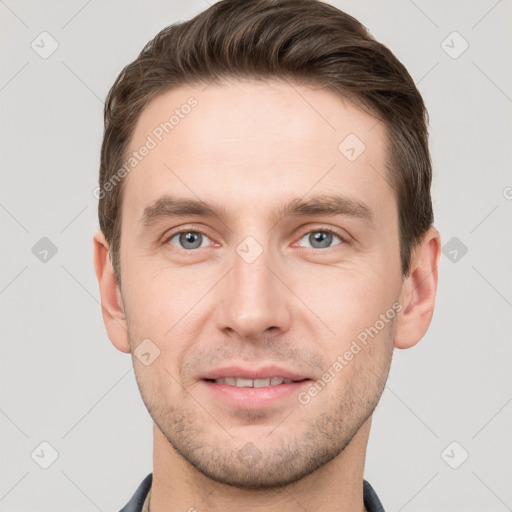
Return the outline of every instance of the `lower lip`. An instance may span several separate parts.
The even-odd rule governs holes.
[[[263,387],[239,387],[223,384],[219,384],[209,381],[203,380],[202,382],[206,385],[208,390],[218,399],[236,408],[249,409],[260,409],[272,406],[287,398],[297,396],[303,388],[311,384],[310,380],[296,382]]]

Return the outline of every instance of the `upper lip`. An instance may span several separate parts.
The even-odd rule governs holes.
[[[256,368],[246,368],[239,366],[232,366],[219,368],[212,370],[204,375],[201,379],[207,379],[214,380],[229,377],[236,377],[255,380],[256,379],[266,379],[274,377],[280,377],[296,381],[308,379],[308,377],[300,373],[277,366],[272,365]]]

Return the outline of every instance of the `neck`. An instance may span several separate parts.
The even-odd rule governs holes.
[[[201,510],[232,512],[250,511],[255,512],[290,512],[298,510],[349,511],[364,511],[363,498],[363,480],[364,464],[371,423],[371,416],[362,426],[342,453],[320,468],[298,481],[280,488],[250,489],[243,489],[216,482],[201,473],[180,456],[172,447],[156,425],[153,426],[154,435],[153,454],[153,477],[150,502],[150,512]]]

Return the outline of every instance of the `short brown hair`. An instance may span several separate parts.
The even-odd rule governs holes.
[[[168,26],[147,43],[137,58],[122,70],[109,92],[105,104],[104,115],[105,129],[101,152],[98,211],[100,227],[109,243],[113,267],[120,285],[121,210],[124,180],[105,190],[123,164],[137,120],[145,106],[157,95],[182,85],[216,82],[228,77],[255,79],[288,79],[298,84],[319,85],[353,102],[383,122],[387,133],[387,173],[397,198],[402,276],[408,276],[412,250],[434,222],[430,192],[432,173],[428,142],[428,114],[421,96],[408,72],[388,48],[375,40],[364,26],[351,16],[320,0],[222,0],[190,20]]]

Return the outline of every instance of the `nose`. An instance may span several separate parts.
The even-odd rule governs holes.
[[[222,282],[221,294],[216,313],[218,328],[231,334],[236,333],[240,338],[255,341],[261,341],[263,337],[288,331],[291,323],[290,300],[293,295],[286,286],[284,276],[280,266],[273,260],[270,253],[265,249],[253,262],[242,253],[235,252],[233,259],[233,267]]]

